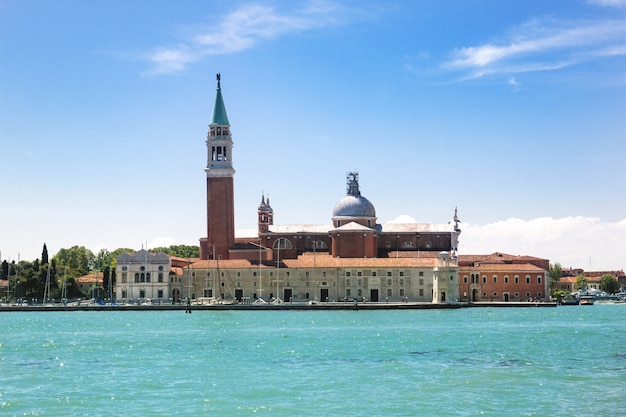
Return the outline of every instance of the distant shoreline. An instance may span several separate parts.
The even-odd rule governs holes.
[[[497,307],[557,307],[557,302],[484,302],[443,304],[421,303],[396,303],[374,302],[359,303],[355,305],[351,303],[332,302],[328,303],[311,304],[303,303],[263,304],[252,305],[248,304],[222,304],[200,305],[124,305],[112,306],[88,304],[79,306],[63,306],[59,305],[49,306],[0,306],[0,312],[48,312],[71,311],[193,311],[212,311],[235,310],[252,311],[256,310],[263,311],[303,310],[309,311],[324,310],[419,310]]]

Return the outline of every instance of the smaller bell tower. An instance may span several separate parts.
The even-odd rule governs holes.
[[[263,194],[262,199],[257,211],[258,213],[258,234],[260,235],[269,232],[269,226],[273,224],[273,210],[270,205],[268,197],[267,202]]]

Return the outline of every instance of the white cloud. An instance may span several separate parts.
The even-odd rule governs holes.
[[[397,224],[412,223],[416,223],[416,220],[412,217],[408,215],[401,215],[388,222],[389,223]]]
[[[595,5],[606,7],[626,7],[626,0],[588,0],[588,3]]]
[[[175,239],[171,237],[155,237],[155,238],[148,242],[148,249],[153,248],[164,247],[168,247],[172,245],[175,245],[176,243]]]
[[[190,63],[197,61],[207,56],[234,53],[253,47],[261,42],[273,39],[286,34],[325,27],[341,23],[343,17],[356,12],[342,7],[333,2],[317,0],[308,2],[302,9],[283,13],[271,7],[260,5],[250,4],[243,6],[224,17],[216,20],[222,22],[217,25],[208,25],[185,41],[173,46],[155,48],[155,50],[142,56],[152,64],[151,74],[175,73],[183,71]]]
[[[610,20],[575,22],[560,22],[552,20],[535,19],[517,28],[499,42],[459,48],[454,51],[450,60],[443,65],[446,69],[464,72],[463,79],[479,78],[488,75],[555,70],[591,60],[626,54],[626,20]]]
[[[460,254],[486,254],[498,251],[515,255],[527,255],[550,259],[551,263],[558,262],[564,267],[578,267],[588,270],[606,270],[623,269],[626,262],[626,219],[614,223],[602,221],[598,218],[577,216],[573,217],[553,218],[545,217],[528,220],[513,218],[484,225],[478,225],[463,223],[459,248]]]

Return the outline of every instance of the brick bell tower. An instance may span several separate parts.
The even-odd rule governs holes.
[[[205,169],[207,180],[207,238],[200,238],[200,259],[229,259],[229,249],[233,247],[235,240],[234,213],[234,177],[235,171],[232,164],[232,153],[233,143],[226,111],[222,96],[220,83],[221,77],[218,72],[217,77],[217,92],[206,142],[208,153],[207,165]]]

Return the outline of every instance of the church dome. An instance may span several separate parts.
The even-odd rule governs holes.
[[[333,220],[340,220],[337,218],[366,219],[375,219],[376,215],[374,205],[366,198],[361,195],[358,182],[358,173],[350,172],[347,178],[347,195],[337,202],[333,211]]]
[[[359,218],[376,217],[375,209],[372,203],[364,197],[359,195],[347,195],[340,200],[335,206],[333,212],[333,217],[346,217]]]

